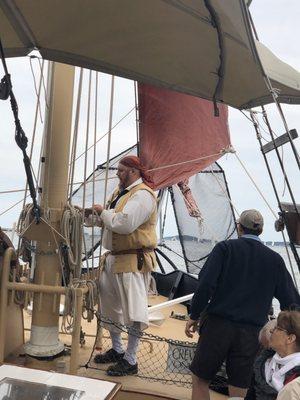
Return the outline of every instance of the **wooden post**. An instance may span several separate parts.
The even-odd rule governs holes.
[[[70,371],[69,369],[70,374],[72,374],[76,375],[77,373],[78,368],[79,364],[79,356],[80,338],[81,322],[81,318],[83,299],[83,291],[80,289],[75,289],[75,299],[76,297],[75,304],[74,326],[72,334],[71,356],[70,359]]]
[[[8,290],[7,285],[9,280],[10,264],[12,260],[16,258],[15,252],[13,248],[7,248],[4,254],[2,273],[1,280],[0,306],[0,363],[2,364],[4,360],[5,349],[6,331],[6,316],[8,300]]]

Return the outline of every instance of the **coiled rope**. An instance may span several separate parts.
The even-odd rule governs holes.
[[[68,203],[65,207],[62,217],[60,226],[61,230],[61,234],[64,236],[66,243],[67,249],[68,266],[74,278],[80,278],[82,265],[81,261],[82,255],[82,246],[83,224],[83,217],[81,212],[77,209],[69,204]]]

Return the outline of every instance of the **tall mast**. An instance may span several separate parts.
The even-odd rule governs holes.
[[[48,73],[48,108],[46,112],[46,121],[44,135],[44,149],[42,161],[43,165],[40,185],[41,189],[40,204],[42,212],[42,220],[39,225],[32,224],[24,235],[28,238],[37,241],[36,250],[36,265],[33,282],[37,285],[60,285],[62,280],[61,266],[58,253],[58,247],[61,216],[67,199],[68,191],[68,172],[70,145],[72,116],[74,76],[75,68],[64,64],[50,63]],[[63,351],[64,345],[58,340],[59,324],[59,314],[60,296],[56,294],[34,294],[32,321],[30,341],[26,343],[25,348],[26,353],[33,356],[44,357],[56,355]]]

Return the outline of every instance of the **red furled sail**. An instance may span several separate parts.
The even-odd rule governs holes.
[[[144,165],[150,170],[156,190],[179,182],[195,174],[214,162],[230,147],[230,138],[228,124],[228,111],[226,106],[218,105],[220,116],[215,118],[213,110],[213,104],[209,101],[184,94],[139,83],[138,90],[139,101],[140,139],[140,156]]]

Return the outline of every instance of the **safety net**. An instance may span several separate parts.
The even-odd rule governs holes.
[[[104,353],[113,347],[108,330],[113,328],[113,330],[119,329],[125,345],[128,338],[128,334],[139,337],[140,341],[137,354],[138,372],[137,376],[144,379],[184,387],[190,387],[192,383],[192,377],[189,367],[194,356],[196,348],[196,343],[192,342],[176,340],[152,334],[146,331],[142,331],[116,323],[104,316],[97,313],[98,329],[93,349],[89,359],[85,366],[87,368],[106,370],[109,366],[106,364],[99,364],[94,362],[95,355],[99,354],[98,347],[101,347],[101,353]],[[210,385],[210,388],[221,393],[228,394],[227,389],[227,378],[224,366],[222,366],[220,370]]]
[[[169,188],[170,198],[174,211],[178,234],[171,236],[164,237],[161,243],[169,255],[174,253],[178,259],[182,256],[187,272],[193,273],[197,274],[205,262],[212,249],[215,245],[219,241],[237,237],[234,213],[231,203],[229,191],[226,183],[225,174],[219,164],[214,163],[204,170],[194,175],[187,180]]]

